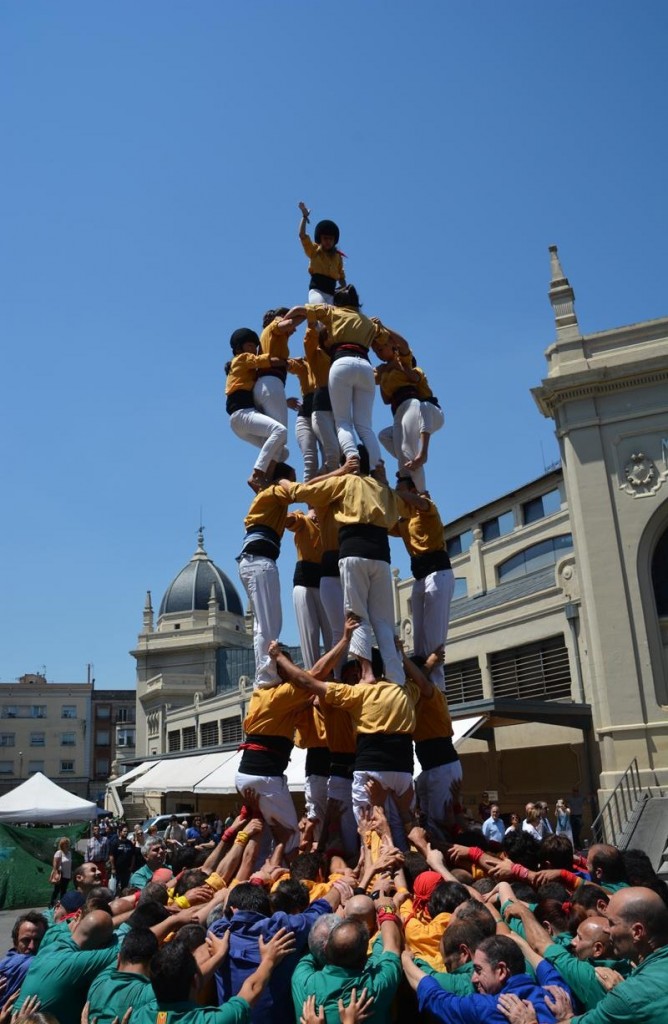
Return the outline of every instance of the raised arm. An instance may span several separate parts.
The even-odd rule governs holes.
[[[299,236],[302,240],[306,235],[306,226],[309,222],[310,218],[310,210],[306,207],[305,203],[300,201],[298,205],[302,215],[299,227]]]
[[[275,659],[284,677],[295,685],[324,698],[329,684],[316,679],[309,673],[301,669],[283,654],[277,641],[272,641],[268,650],[269,656]]]
[[[359,624],[358,620],[349,614],[346,618],[344,628],[344,632],[340,641],[320,658],[311,668],[310,673],[316,680],[326,681],[331,675],[342,656],[344,655],[348,647],[354,631]]]

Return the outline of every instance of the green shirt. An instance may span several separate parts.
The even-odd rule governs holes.
[[[473,961],[469,960],[467,964],[462,964],[453,971],[438,971],[419,956],[415,956],[415,966],[437,982],[447,992],[451,992],[457,996],[469,996],[476,991],[473,986]]]
[[[132,1012],[131,1018],[132,1024],[246,1024],[250,1021],[251,1011],[250,1005],[245,999],[235,996],[220,1007],[200,1006],[190,1000],[176,1003],[150,1003]]]
[[[349,1004],[352,989],[356,987],[358,995],[364,987],[374,999],[371,1015],[367,1019],[367,1024],[382,1024],[391,1019],[390,1008],[402,975],[401,961],[397,955],[383,950],[382,942],[377,941],[365,965],[361,970],[339,967],[329,964],[319,968],[314,958],[309,953],[298,962],[292,977],[292,995],[297,1021],[301,1017],[304,1000],[311,995],[315,995],[316,1008],[324,1007],[326,1024],[340,1024],[338,999],[342,998],[345,1005]]]
[[[41,1002],[40,1011],[54,1015],[60,1024],[80,1024],[81,1014],[86,1001],[89,987],[98,974],[115,963],[118,955],[118,943],[114,940],[104,948],[84,951],[79,948],[70,935],[61,935],[50,947],[36,955],[25,977],[15,1009],[19,1008],[30,995],[37,995]]]
[[[59,941],[62,936],[71,936],[71,932],[69,926],[69,922],[64,920],[50,925],[45,934],[40,945],[40,952],[47,950],[51,946]]]
[[[97,1024],[110,1024],[116,1016],[121,1020],[127,1009],[131,1007],[135,1010],[155,1000],[154,992],[149,978],[145,975],[129,971],[121,971],[113,966],[104,971],[94,980],[89,989],[88,1000],[90,1004],[89,1021],[97,1020]]]
[[[142,889],[152,880],[153,871],[145,864],[130,876],[129,885],[135,887]]]
[[[599,1003],[607,992],[596,976],[595,966],[609,967],[625,976],[629,974],[631,966],[627,960],[615,960],[597,959],[581,960],[573,953],[564,947],[555,943],[546,948],[544,955],[545,959],[552,963],[576,996],[588,1011]]]
[[[668,944],[657,950],[642,961],[631,973],[629,977],[605,995],[603,999],[592,1009],[572,1019],[573,1024],[633,1024],[665,1024],[668,1020]]]

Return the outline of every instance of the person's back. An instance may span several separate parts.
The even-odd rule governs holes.
[[[156,1001],[149,976],[149,967],[152,957],[158,952],[158,942],[153,933],[147,928],[133,928],[124,938],[118,960],[118,964],[113,964],[96,977],[90,987],[88,995],[89,1009],[89,1020],[94,1020],[99,1024],[110,1024],[116,1018],[120,1021],[131,1006],[135,1010]]]

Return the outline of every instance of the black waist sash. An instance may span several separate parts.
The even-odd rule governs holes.
[[[310,418],[313,410],[314,396],[314,392],[312,392],[303,396],[298,414],[301,417]]]
[[[318,588],[321,576],[321,568],[319,563],[303,560],[296,562],[293,580],[293,586],[301,586]]]
[[[336,290],[337,279],[318,273],[312,273],[310,280],[310,288],[318,290],[328,295],[333,296]]]
[[[406,772],[412,774],[413,770],[413,746],[411,734],[363,733],[357,733],[357,746],[354,765],[355,770]]]
[[[340,577],[339,560],[339,551],[338,550],[329,550],[324,552],[321,562],[321,579],[325,577]]]
[[[328,386],[325,385],[317,388],[314,394],[313,411],[330,411],[332,409]]]
[[[436,738],[419,741],[415,743],[415,752],[422,769],[424,770],[456,762],[459,758],[450,736],[445,738]]]
[[[413,386],[405,386],[396,390],[391,399],[391,409],[393,414],[395,414],[402,403],[407,400],[412,399],[418,399],[419,397],[417,389]]]
[[[312,775],[322,777],[329,777],[330,771],[330,753],[329,748],[325,747],[308,748],[305,764],[305,776]]]
[[[238,410],[243,409],[255,408],[255,405],[252,390],[246,390],[240,389],[229,394],[226,399],[226,411],[229,416]]]
[[[355,754],[347,752],[340,752],[330,751],[330,775],[336,777],[352,779],[353,770],[355,761]]]
[[[369,363],[369,352],[363,345],[353,342],[339,342],[327,350],[332,362],[340,358],[347,356],[359,357],[364,359]]]
[[[411,556],[411,570],[414,578],[419,580],[424,578],[434,572],[451,568],[450,559],[445,549],[441,549],[435,551],[427,552],[417,555]]]
[[[282,776],[286,770],[294,744],[292,740],[282,736],[260,735],[247,735],[245,741],[239,747],[243,752],[239,768],[239,772],[250,775],[267,776]]]
[[[245,555],[260,555],[275,560],[279,557],[281,542],[278,533],[270,527],[260,524],[248,530],[245,536],[241,552],[237,559],[238,560]]]
[[[339,527],[340,558],[350,557],[354,556],[387,562],[391,562],[389,542],[387,529],[370,524],[350,524]]]
[[[285,384],[287,377],[287,370],[281,369],[268,369],[266,370],[262,370],[258,372],[258,379],[264,377],[275,377],[281,380]]]

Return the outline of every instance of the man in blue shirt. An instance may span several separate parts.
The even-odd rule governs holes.
[[[560,987],[570,998],[570,991],[557,971],[544,960],[537,966],[535,983],[525,972],[524,954],[512,939],[502,935],[494,935],[482,942],[473,956],[473,983],[478,992],[470,995],[458,996],[445,990],[433,979],[420,970],[406,951],[402,955],[402,962],[407,979],[417,993],[419,1011],[428,1010],[437,1020],[453,1024],[507,1024],[507,1018],[499,1008],[498,998],[502,993],[514,995],[533,1004],[540,1022],[555,1022],[556,1018],[546,1003],[545,985]]]
[[[6,980],[6,987],[0,991],[0,1009],[4,1006],[8,998],[19,989],[31,963],[33,958],[37,952],[48,926],[46,918],[41,914],[31,910],[17,918],[12,930],[12,947],[0,961],[0,979]]]
[[[490,815],[485,821],[482,826],[483,835],[489,840],[502,844],[505,834],[505,826],[503,821],[500,816],[499,804],[493,803],[490,809]]]

